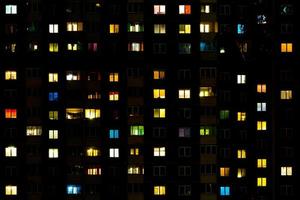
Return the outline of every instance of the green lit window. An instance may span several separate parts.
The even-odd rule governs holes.
[[[135,136],[143,136],[144,134],[144,126],[139,126],[141,125],[137,126],[130,126],[130,135]]]
[[[220,110],[220,119],[223,120],[229,119],[229,110]]]

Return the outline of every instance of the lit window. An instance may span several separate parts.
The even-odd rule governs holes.
[[[135,23],[129,23],[127,27],[127,31],[130,32],[143,32],[144,30],[144,26],[143,24]]]
[[[109,33],[112,34],[119,33],[119,24],[110,24],[109,27]]]
[[[119,130],[117,129],[110,129],[109,132],[109,138],[111,139],[115,139],[119,138]]]
[[[9,146],[5,148],[5,156],[8,157],[17,157],[17,148],[14,146]]]
[[[257,159],[257,168],[266,168],[267,166],[267,159]]]
[[[200,11],[202,12],[200,13],[207,13],[205,14],[210,13],[210,5],[201,5]]]
[[[229,196],[230,194],[230,187],[228,186],[221,186],[220,189],[220,196]]]
[[[85,109],[85,118],[90,119],[100,118],[101,114],[100,109]]]
[[[5,188],[5,195],[17,195],[17,186],[13,185],[6,185]]]
[[[179,5],[179,14],[183,15],[187,15],[191,14],[191,5]]]
[[[140,151],[139,148],[130,148],[130,156],[138,156]]]
[[[81,192],[81,186],[77,185],[67,185],[67,194],[74,195],[80,194]]]
[[[93,157],[100,156],[100,150],[95,148],[90,148],[86,150],[86,153],[88,157]]]
[[[49,24],[49,33],[58,33],[59,32],[58,28],[58,24]]]
[[[246,169],[244,168],[238,168],[237,171],[237,178],[242,178],[246,176]]]
[[[237,121],[246,121],[246,112],[237,112]]]
[[[190,138],[191,136],[191,128],[189,127],[182,127],[178,128],[178,137],[183,138]]]
[[[164,108],[157,108],[153,109],[153,117],[156,118],[165,118],[166,116],[166,109]]]
[[[199,97],[201,98],[206,97],[214,96],[214,93],[212,87],[200,87]]]
[[[17,80],[17,72],[15,71],[5,71],[5,80]]]
[[[5,8],[5,14],[17,14],[17,5],[6,5]]]
[[[181,99],[190,99],[190,89],[182,89],[178,90],[178,98]]]
[[[189,24],[179,24],[179,34],[190,34],[191,32],[191,25]]]
[[[118,158],[119,156],[119,148],[110,148],[109,151],[109,157],[112,158]]]
[[[200,23],[200,33],[209,33],[210,31],[210,25],[205,23]]]
[[[135,136],[143,136],[144,134],[144,126],[130,126],[130,135]]]
[[[58,92],[49,92],[48,95],[48,100],[51,101],[58,101]]]
[[[281,52],[284,53],[289,53],[293,52],[293,43],[281,43]]]
[[[59,156],[59,152],[58,148],[49,148],[48,151],[48,158],[58,158]]]
[[[220,175],[221,177],[225,177],[229,176],[230,170],[230,168],[228,167],[220,167]]]
[[[257,84],[257,93],[266,93],[266,84]]]
[[[80,50],[80,45],[76,43],[68,43],[67,46],[67,50],[70,51],[76,51]]]
[[[58,82],[58,73],[49,73],[48,76],[48,82]]]
[[[154,195],[166,195],[166,186],[154,186]]]
[[[83,109],[81,108],[66,108],[66,119],[81,119],[83,116]]]
[[[76,71],[67,71],[66,74],[66,80],[69,81],[79,81],[80,79],[80,72]]]
[[[164,24],[154,24],[154,33],[157,34],[165,34],[166,32],[166,25]]]
[[[245,84],[246,82],[246,75],[239,75],[241,74],[237,75],[237,84]]]
[[[27,126],[26,129],[26,135],[29,136],[41,136],[42,134],[42,126]]]
[[[153,6],[154,10],[154,15],[165,15],[166,13],[166,6],[164,5],[155,5]]]
[[[98,48],[98,43],[94,42],[89,42],[88,45],[88,51],[91,52],[97,52]]]
[[[129,166],[128,169],[128,174],[140,174],[141,172],[140,167],[134,166]]]
[[[283,166],[285,167],[281,167],[281,176],[292,176],[293,172],[292,171],[292,167],[290,166]]]
[[[94,168],[87,168],[87,175],[101,175],[101,168],[97,167],[92,167]]]
[[[89,93],[87,97],[89,100],[100,99],[101,99],[101,94],[98,92],[91,92],[93,93]]]
[[[237,158],[240,159],[245,159],[246,157],[246,150],[242,149],[238,149],[240,150],[237,150]]]
[[[144,51],[144,46],[143,42],[137,43],[139,42],[131,42],[133,43],[128,43],[128,51],[136,52],[140,52]]]
[[[59,47],[58,43],[49,43],[49,52],[58,52],[59,51]]]
[[[158,157],[164,157],[166,154],[166,148],[164,147],[154,147],[153,150],[153,156]]]
[[[156,80],[161,80],[165,79],[165,71],[158,70],[154,70],[153,73],[153,79]]]
[[[257,112],[265,112],[266,110],[266,106],[268,105],[264,102],[261,102],[257,103]]]
[[[267,185],[267,178],[265,177],[258,177],[257,180],[257,186],[260,187],[266,187]]]
[[[263,130],[267,130],[267,122],[265,121],[257,121],[257,130],[259,131]]]
[[[215,134],[215,128],[211,126],[201,126],[200,129],[200,136],[207,136]]]
[[[229,119],[229,110],[220,110],[220,119],[223,120]]]
[[[110,93],[109,91],[109,101],[118,101],[119,99],[119,92],[115,91],[111,91]]]
[[[292,99],[292,90],[281,90],[280,93],[280,99],[284,100],[288,100]]]
[[[244,34],[245,32],[245,24],[237,24],[237,33],[240,34]]]
[[[76,32],[77,31],[83,31],[83,23],[81,22],[67,22],[67,30],[68,32],[72,31]]]
[[[58,111],[49,111],[49,120],[58,120]]]
[[[50,130],[49,129],[48,134],[49,139],[58,139],[58,130]]]
[[[109,73],[109,82],[119,82],[119,73]]]
[[[17,109],[13,109],[9,108],[10,109],[5,109],[5,119],[16,119],[17,117]]]
[[[159,99],[157,98],[161,99],[165,99],[165,89],[153,89],[153,98],[155,99]]]

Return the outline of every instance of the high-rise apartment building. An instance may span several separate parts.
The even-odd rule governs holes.
[[[296,200],[299,183],[296,137],[299,130],[297,114],[300,110],[300,82],[297,77],[299,58],[299,46],[298,7],[295,0],[83,0],[2,0],[0,6],[0,199],[48,200],[53,199],[82,200],[227,200]]]

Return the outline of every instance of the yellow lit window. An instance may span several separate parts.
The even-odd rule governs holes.
[[[49,111],[49,120],[58,120],[58,111]]]
[[[166,195],[166,186],[154,186],[154,195]]]
[[[59,47],[58,43],[49,43],[49,52],[58,52],[59,51]]]
[[[17,195],[17,186],[13,185],[6,185],[5,188],[5,195]]]
[[[182,89],[178,90],[178,98],[181,99],[190,99],[190,89]]]
[[[165,34],[166,32],[166,25],[164,24],[154,24],[154,33],[157,34]]]
[[[119,73],[109,73],[109,82],[119,82]]]
[[[191,5],[179,5],[179,14],[183,15],[187,15],[191,14]]]
[[[200,91],[199,94],[200,98],[205,97],[215,96],[214,95],[212,88],[213,87],[200,87]]]
[[[200,33],[209,33],[210,31],[210,24],[206,23],[200,23]]]
[[[257,130],[261,131],[262,130],[267,130],[267,122],[265,121],[257,121]]]
[[[130,148],[130,155],[133,156],[138,156],[140,151],[139,152],[139,148]]]
[[[79,50],[79,45],[76,43],[68,43],[67,46],[67,50],[70,51],[75,51]]]
[[[26,129],[26,135],[29,136],[41,136],[42,134],[42,126],[27,126]]]
[[[237,150],[237,158],[240,159],[245,159],[246,157],[246,150],[242,149],[238,149],[240,150]]]
[[[160,98],[161,99],[165,99],[165,89],[153,89],[153,98],[156,99]]]
[[[266,93],[266,84],[257,84],[257,93]]]
[[[153,73],[153,79],[156,80],[161,80],[165,79],[165,71],[159,70],[154,70]]]
[[[119,92],[115,91],[111,91],[110,93],[109,91],[109,101],[118,101],[119,99]]]
[[[17,109],[13,109],[9,108],[7,109],[5,109],[5,119],[16,119],[17,117]]]
[[[179,34],[190,34],[191,32],[191,25],[189,24],[179,24]]]
[[[154,147],[153,150],[153,155],[156,157],[164,157],[166,154],[166,148],[164,147]]]
[[[91,100],[97,99],[101,99],[101,94],[98,92],[91,92],[93,93],[89,93],[87,96],[88,99]]]
[[[280,93],[280,98],[283,100],[288,100],[292,99],[292,90],[281,90]]]
[[[238,112],[237,115],[237,121],[246,121],[246,112]]]
[[[48,158],[58,158],[59,156],[59,152],[58,148],[49,148],[48,151]]]
[[[215,132],[213,127],[207,126],[201,126],[200,129],[200,136],[208,136],[214,134],[214,132]]]
[[[153,7],[154,11],[153,9],[154,12],[154,15],[165,15],[166,13],[166,5],[154,5]]]
[[[48,135],[49,139],[58,139],[58,130],[52,130],[54,129],[48,131]]]
[[[205,14],[210,13],[210,5],[201,5],[201,10],[200,8],[201,13],[207,13]]]
[[[5,148],[5,156],[8,157],[17,157],[17,148],[14,146],[9,146]]]
[[[66,119],[71,119],[69,120],[77,119],[81,119],[83,116],[83,109],[81,108],[66,108]]]
[[[220,167],[220,176],[223,177],[229,176],[230,170],[230,168],[228,167]]]
[[[15,71],[5,71],[5,80],[17,80],[17,72]]]
[[[109,33],[112,34],[119,33],[119,24],[110,24],[109,27]]]
[[[87,174],[90,175],[101,175],[101,168],[97,167],[91,167],[93,168],[88,168],[87,170]]]
[[[48,82],[58,82],[58,73],[49,73],[48,76]]]
[[[85,118],[90,119],[100,118],[101,114],[100,109],[85,109]]]
[[[267,159],[257,159],[257,168],[266,168],[267,166]]]
[[[289,53],[293,52],[293,43],[281,43],[281,52],[284,53]]]
[[[88,157],[93,157],[100,156],[100,150],[95,148],[91,148],[87,149],[86,153]]]
[[[79,31],[83,31],[83,23],[81,22],[67,22],[67,31],[70,32],[75,31],[73,32]]]
[[[242,178],[246,176],[246,169],[244,168],[238,168],[237,171],[237,178]]]
[[[260,187],[266,187],[267,185],[267,178],[265,177],[258,177],[257,180],[257,186]]]
[[[285,167],[281,167],[281,176],[292,176],[293,172],[292,167],[290,166],[283,166]]]
[[[157,109],[153,109],[153,117],[156,118],[165,118],[166,116],[166,109],[164,108],[155,108]]]
[[[134,166],[129,166],[128,169],[128,174],[140,174],[141,172],[140,167]]]

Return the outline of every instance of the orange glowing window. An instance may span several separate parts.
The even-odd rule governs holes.
[[[293,43],[281,43],[281,52],[284,53],[289,53],[293,52]]]
[[[191,14],[191,5],[179,5],[179,14],[183,15],[187,15]]]
[[[16,119],[17,117],[17,109],[5,109],[5,118],[8,119]]]

